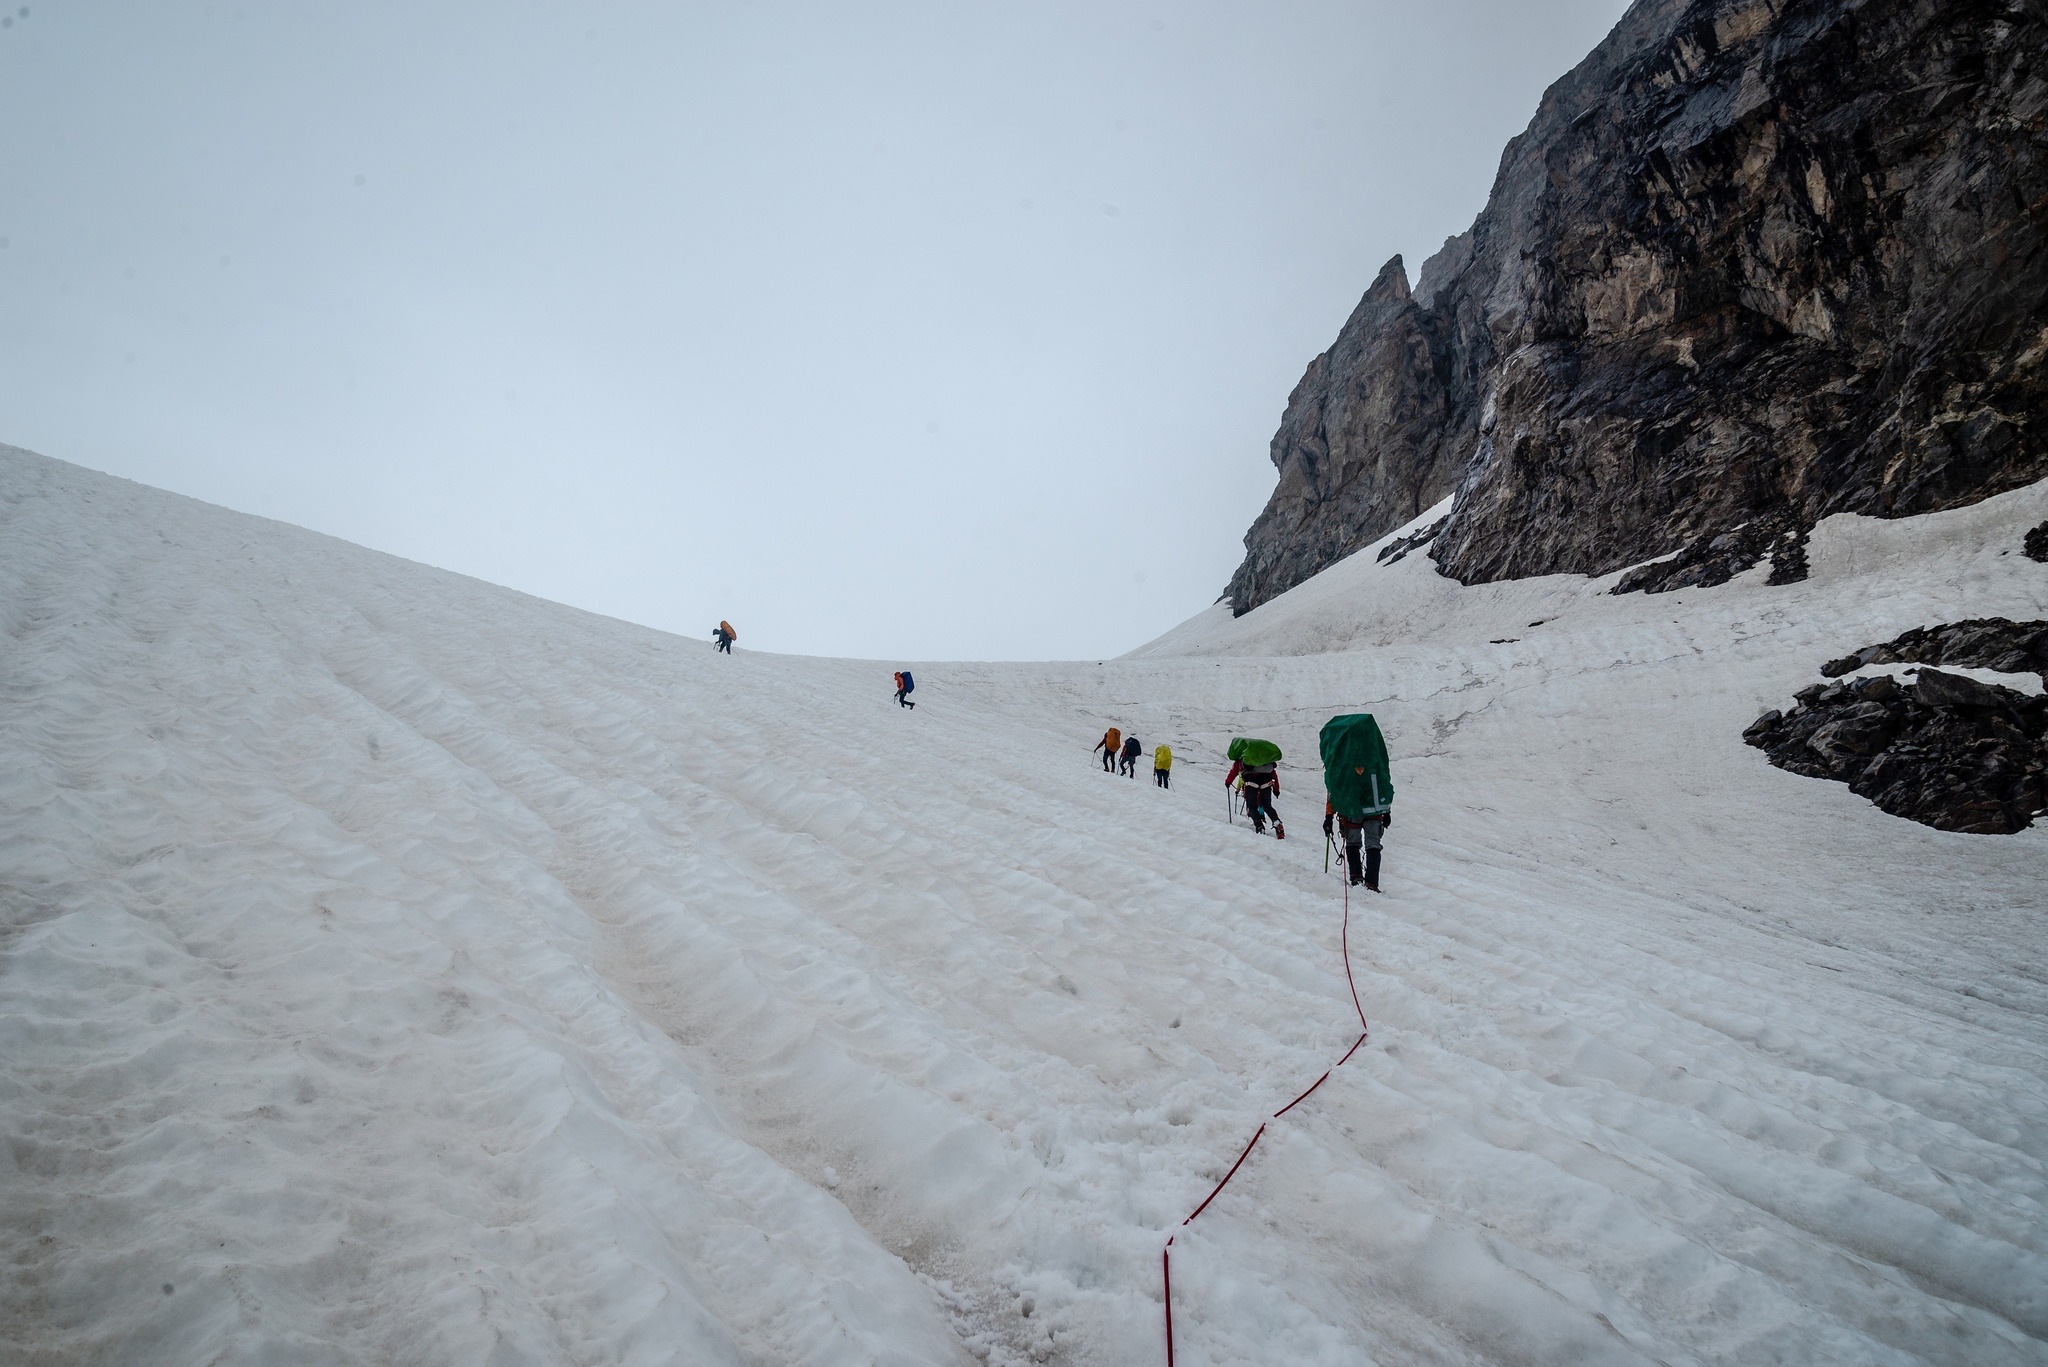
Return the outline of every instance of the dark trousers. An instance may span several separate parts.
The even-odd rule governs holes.
[[[1242,789],[1247,812],[1250,817],[1255,831],[1263,832],[1265,821],[1269,819],[1278,822],[1277,812],[1274,807],[1272,790],[1264,786],[1247,786]]]
[[[900,706],[915,708],[915,703],[907,699],[907,690],[899,689],[896,694],[896,699]]]
[[[1126,776],[1135,777],[1136,755],[1124,755],[1121,760],[1120,771]]]
[[[1169,788],[1169,770],[1157,767],[1154,771],[1156,786],[1163,789]]]
[[[1103,767],[1106,772],[1115,772],[1117,761],[1117,752],[1103,747]]]
[[[1343,832],[1350,880],[1354,884],[1362,884],[1377,891],[1382,851],[1378,846],[1361,850],[1361,832],[1355,829],[1348,829]],[[1361,854],[1364,866],[1361,870]]]
[[[717,636],[717,650],[726,653],[731,653],[731,638],[726,637],[722,633]]]

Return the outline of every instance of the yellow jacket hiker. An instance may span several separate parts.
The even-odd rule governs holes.
[[[1156,786],[1168,789],[1172,760],[1172,752],[1168,745],[1161,745],[1156,748],[1154,769]]]

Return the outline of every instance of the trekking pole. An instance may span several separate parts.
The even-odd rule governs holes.
[[[1234,825],[1234,815],[1235,807],[1233,803],[1229,786],[1226,784],[1225,794],[1226,796],[1226,810],[1227,820]]]
[[[1326,833],[1326,845],[1324,871],[1326,875],[1329,871],[1333,841],[1331,836]]]

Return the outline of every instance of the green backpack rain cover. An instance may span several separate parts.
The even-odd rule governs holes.
[[[1372,714],[1350,714],[1331,718],[1320,731],[1320,747],[1327,793],[1337,814],[1354,822],[1389,811],[1394,794],[1386,745]]]
[[[1278,763],[1282,757],[1282,752],[1278,746],[1266,740],[1254,738],[1238,737],[1232,739],[1227,750],[1227,758],[1235,762],[1240,762],[1248,767]]]

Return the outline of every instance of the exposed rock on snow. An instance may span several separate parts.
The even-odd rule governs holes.
[[[2006,673],[2037,673],[2048,683],[2048,621],[2017,622],[2003,618],[1985,618],[1912,629],[1891,640],[1866,647],[1850,655],[1829,661],[1820,668],[1824,677],[1839,677],[1870,664],[1913,663],[1989,669]]]
[[[1841,781],[1883,810],[1941,830],[2004,835],[2025,829],[2048,805],[2048,697],[2031,697],[2008,688],[1924,667],[1913,684],[1902,686],[1887,674],[1801,689],[1791,713],[1768,712],[1744,732],[1746,742],[1764,750],[1773,764],[1798,774]]]
[[[1998,0],[1641,0],[1587,59],[1548,90],[1528,129],[1506,148],[1489,202],[1472,227],[1424,265],[1412,297],[1396,261],[1375,282],[1333,346],[1296,386],[1270,451],[1280,478],[1226,592],[1242,615],[1408,519],[1456,485],[1457,509],[1430,554],[1464,583],[1567,572],[1600,575],[1690,546],[1669,574],[1705,585],[1757,558],[1714,545],[1744,525],[1792,534],[1837,511],[1897,516],[1956,507],[2048,474],[2048,217],[2048,9]],[[1798,577],[1791,554],[1774,559],[1782,579]]]
[[[1732,531],[1706,535],[1676,555],[1648,563],[1624,574],[1611,592],[1621,594],[1636,592],[1662,593],[1692,587],[1711,587],[1723,584],[1769,555],[1773,566],[1767,582],[1774,585],[1802,581],[1807,575],[1806,528],[1792,524],[1784,514],[1762,516]]]
[[[2023,543],[2023,553],[2030,558],[2048,564],[2048,522],[2044,522],[2028,531]]]
[[[1375,558],[1377,563],[1388,564],[1397,563],[1411,551],[1430,542],[1442,529],[1448,519],[1446,515],[1418,531],[1390,540],[1380,549]]]

